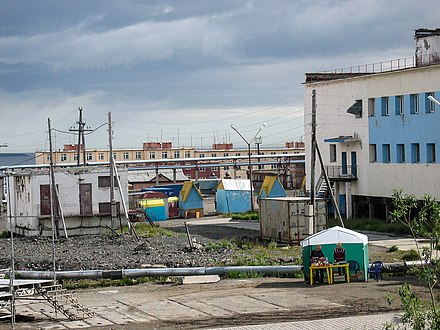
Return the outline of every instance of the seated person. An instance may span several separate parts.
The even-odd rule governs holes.
[[[311,255],[311,261],[312,263],[322,261],[326,258],[325,257],[321,249],[321,245],[317,244],[319,245],[316,245],[315,250],[312,250]],[[315,272],[314,277],[315,275],[315,283],[319,282],[322,283],[323,283],[324,273],[324,269],[316,269]]]
[[[338,242],[334,250],[334,263],[336,263],[341,262],[346,260],[345,251],[345,250],[340,242]],[[341,275],[343,270],[340,266],[338,269],[338,274]],[[345,271],[344,272],[345,274]]]

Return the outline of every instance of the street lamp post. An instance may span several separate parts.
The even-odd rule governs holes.
[[[246,139],[238,130],[234,125],[231,125],[231,127],[242,139],[247,145],[248,147],[248,166],[249,170],[248,173],[248,177],[250,181],[250,195],[251,211],[254,211],[253,194],[253,183],[252,174],[251,153],[251,145],[257,136],[266,125],[266,123],[263,123],[262,125],[254,136],[250,141],[247,141]]]

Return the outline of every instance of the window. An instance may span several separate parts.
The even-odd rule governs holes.
[[[113,153],[113,159],[116,160],[117,160],[117,154],[115,153]]]
[[[124,160],[128,160],[129,158],[129,153],[128,152],[124,152],[123,154],[123,158]]]
[[[397,158],[397,162],[400,163],[404,163],[405,161],[405,145],[403,144],[397,144],[396,149],[397,155],[396,153]]]
[[[331,144],[329,145],[330,151],[330,162],[336,162],[337,160],[336,148],[336,144]]]
[[[269,154],[273,155],[278,154],[276,152],[272,152]]]
[[[372,162],[377,162],[377,155],[376,148],[376,144],[370,144],[369,147],[369,161]]]
[[[235,155],[236,156],[241,156],[241,154],[237,152]]]
[[[429,100],[428,97],[430,96],[434,97],[434,93],[432,92],[428,92],[430,93],[425,93],[425,109],[426,113],[431,113],[435,111],[435,103]]]
[[[136,151],[135,156],[135,157],[137,160],[142,159],[142,152],[140,151]]]
[[[110,180],[110,176],[98,176],[98,187],[101,188],[109,188],[111,184]],[[117,181],[115,176],[114,178],[114,184],[116,188],[117,186]]]
[[[436,155],[435,144],[433,143],[427,143],[427,162],[430,163],[435,163],[436,161]]]
[[[414,163],[419,163],[420,161],[420,144],[418,143],[412,143],[411,146],[411,162]]]
[[[229,154],[228,153],[224,153],[223,156],[225,157],[229,157]]]
[[[211,154],[211,157],[217,157],[217,155],[218,154],[215,153]]]
[[[190,151],[185,151],[185,158],[191,158],[191,155]]]
[[[404,99],[402,95],[397,95],[399,96],[395,96],[395,114],[398,115],[404,115]]]
[[[180,151],[174,151],[174,158],[180,158]]]
[[[62,162],[67,160],[67,154],[63,153],[62,155],[61,153],[60,159]]]
[[[375,99],[373,98],[369,98],[368,101],[368,116],[371,117],[375,116]]]
[[[103,152],[99,152],[98,155],[98,159],[100,160],[104,160],[104,153]]]
[[[206,171],[206,167],[201,167],[200,166],[199,171],[204,172]]]
[[[389,114],[389,98],[387,97],[381,97],[381,112],[382,116],[388,116]]]
[[[277,165],[279,164],[272,164],[271,167],[271,169],[277,169]]]
[[[224,169],[225,170],[229,170],[229,166],[225,166]]]
[[[383,163],[389,163],[390,161],[390,144],[383,144],[382,147],[382,155]]]
[[[199,156],[199,158],[204,158],[205,156],[205,154],[204,153],[200,153]]]
[[[418,114],[419,112],[419,99],[418,94],[411,94],[410,97],[410,113],[413,114]]]
[[[50,162],[51,159],[50,154],[49,152],[46,157],[48,162]]]
[[[162,151],[162,159],[167,159],[168,157],[168,152],[166,151]]]
[[[74,160],[77,161],[78,159],[78,155],[76,152],[74,155]]]
[[[151,159],[155,159],[156,157],[156,153],[154,152],[150,152],[149,155],[150,160]]]
[[[100,215],[111,215],[111,203],[109,202],[100,202],[102,203],[98,203],[98,211]],[[116,211],[117,215],[119,214],[120,206],[120,202],[116,202]]]

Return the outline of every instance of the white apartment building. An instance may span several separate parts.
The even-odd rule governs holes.
[[[440,107],[427,98],[431,96],[440,100],[440,56],[432,51],[440,48],[440,30],[424,30],[416,30],[416,57],[353,68],[347,72],[319,73],[307,73],[305,85],[305,130],[307,187],[311,188],[311,142],[312,92],[316,91],[316,142],[322,154],[324,164],[328,172],[341,212],[347,217],[364,217],[386,218],[390,205],[390,199],[394,189],[401,189],[406,193],[421,197],[426,193],[440,199],[440,170],[438,150],[440,146]],[[321,184],[321,169],[317,160],[315,171],[315,190],[322,193],[326,190]]]

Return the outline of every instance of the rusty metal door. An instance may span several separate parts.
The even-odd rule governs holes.
[[[40,215],[51,215],[51,210],[50,189],[50,185],[40,185]]]
[[[80,184],[79,185],[79,194],[80,210],[80,214],[83,215],[92,215],[92,187],[91,183],[82,183]]]

